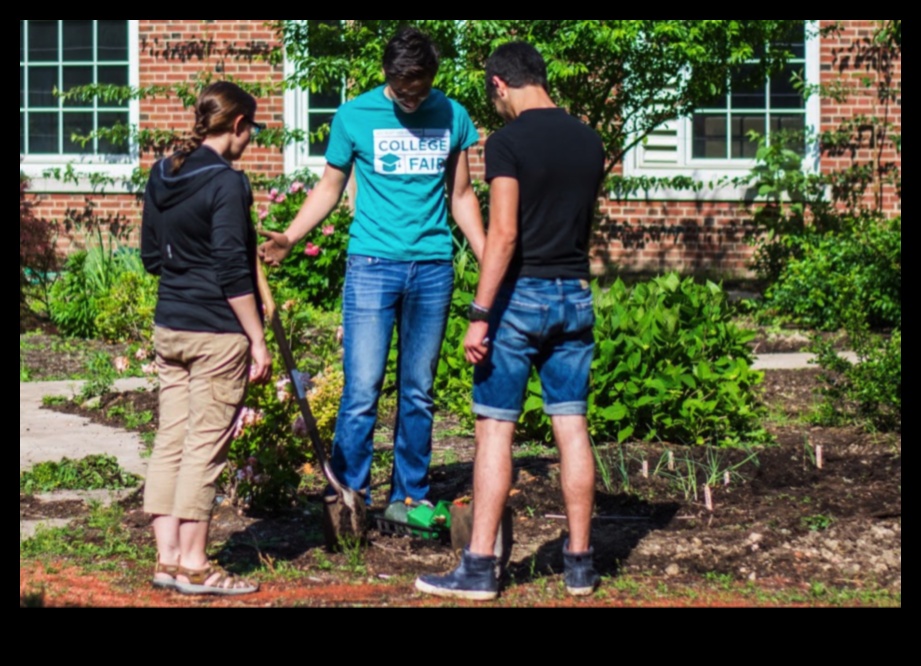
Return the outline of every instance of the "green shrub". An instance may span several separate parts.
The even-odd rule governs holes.
[[[30,470],[20,474],[20,491],[26,494],[46,493],[58,490],[117,490],[135,488],[140,484],[141,478],[121,468],[116,458],[105,455],[93,455],[76,461],[66,458],[59,462],[46,462],[37,464]]]
[[[291,256],[278,268],[272,271],[273,283],[283,283],[298,293],[298,298],[304,303],[326,310],[339,310],[344,283],[349,236],[348,232],[352,219],[351,210],[344,204],[339,206],[321,226],[311,232],[292,252]],[[316,179],[312,174],[306,173],[299,176],[277,179],[267,186],[268,203],[258,207],[255,213],[259,225],[270,231],[284,231],[291,223],[307,198]]]
[[[877,335],[866,335],[858,338],[857,350],[859,358],[855,364],[838,355],[829,342],[817,342],[818,363],[828,373],[823,375],[822,402],[819,423],[826,425],[857,424],[873,431],[892,431],[901,432],[901,331],[897,330],[888,338]]]
[[[157,302],[158,280],[144,271],[126,270],[106,293],[99,298],[96,303],[97,314],[94,320],[94,325],[98,335],[108,342],[149,342],[152,338],[154,323],[154,314]]]
[[[94,287],[87,268],[88,252],[80,251],[71,255],[66,261],[62,278],[52,286],[49,303],[51,318],[62,335],[87,339],[94,337],[96,332],[95,321],[98,314],[97,301],[98,293]]]
[[[305,434],[295,428],[300,412],[281,356],[273,340],[273,332],[267,330],[269,348],[273,351],[273,374],[277,382],[262,386],[250,386],[246,400],[228,456],[228,467],[221,480],[221,490],[233,503],[258,509],[275,509],[290,506],[296,499],[306,464],[314,461],[313,448]],[[342,389],[341,347],[338,341],[339,316],[306,306],[299,306],[295,299],[279,302],[280,312],[298,369],[314,377],[307,396],[325,445],[331,445]],[[286,290],[280,288],[275,295],[284,297]]]
[[[753,390],[763,381],[763,374],[751,369],[752,353],[747,344],[754,335],[732,324],[732,310],[721,287],[712,283],[701,285],[673,274],[628,287],[619,279],[607,292],[596,288],[596,356],[593,364],[592,391],[589,401],[589,421],[593,436],[599,440],[658,440],[684,444],[728,446],[768,441],[769,437],[758,424],[762,412]],[[541,409],[539,383],[535,378],[529,387],[522,426],[531,434],[549,436],[549,424]]]
[[[801,326],[826,331],[838,330],[845,327],[855,309],[872,329],[892,328],[901,325],[901,219],[886,221],[868,217],[845,223],[841,231],[798,237],[797,256],[786,263],[776,282],[766,290],[763,306],[766,315],[786,319]]]
[[[762,411],[753,392],[763,379],[762,373],[751,370],[752,353],[748,345],[754,334],[738,329],[732,322],[733,313],[721,288],[714,284],[698,285],[691,279],[681,280],[676,274],[628,287],[620,279],[606,292],[596,284],[596,345],[589,410],[590,428],[595,439],[624,441],[628,439],[665,440],[678,443],[731,445],[766,441],[768,437],[758,424]],[[470,411],[473,367],[464,359],[463,340],[468,327],[464,309],[473,296],[468,283],[476,284],[476,271],[470,266],[459,269],[458,281],[462,286],[457,290],[436,381],[437,405],[472,422]],[[550,441],[553,435],[548,417],[544,416],[540,382],[535,372],[529,384],[519,431],[523,437]]]
[[[63,275],[51,289],[50,309],[52,320],[63,335],[86,339],[101,337],[111,342],[150,341],[153,329],[153,317],[156,304],[158,280],[145,272],[137,251],[95,245],[88,250],[76,252],[68,258]]]

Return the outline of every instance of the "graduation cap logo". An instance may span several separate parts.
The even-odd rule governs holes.
[[[380,158],[380,159],[384,173],[394,173],[397,169],[397,167],[401,161],[401,158],[396,155],[391,153]]]

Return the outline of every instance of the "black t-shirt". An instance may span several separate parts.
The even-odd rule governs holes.
[[[515,257],[506,278],[507,283],[521,277],[552,279],[590,279],[589,242],[597,201],[605,170],[605,154],[603,144],[597,133],[563,109],[530,109],[491,136],[486,145],[486,177],[489,182],[501,176],[518,179],[520,189],[519,240]]]

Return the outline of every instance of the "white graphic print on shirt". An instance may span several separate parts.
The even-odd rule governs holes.
[[[446,129],[393,129],[393,130],[374,130],[375,162],[375,172],[382,175],[441,175],[445,170],[447,160],[450,154],[451,138],[451,131]]]

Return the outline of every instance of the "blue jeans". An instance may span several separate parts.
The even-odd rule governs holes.
[[[516,422],[520,418],[525,393],[533,366],[537,369],[541,382],[545,414],[552,416],[584,416],[587,412],[590,374],[594,351],[594,315],[592,291],[585,282],[578,280],[559,280],[520,278],[514,285],[503,287],[492,310],[490,326],[490,353],[486,363],[476,368],[474,379],[474,414],[497,421]]]
[[[391,502],[426,499],[429,492],[428,472],[431,459],[434,406],[433,384],[444,336],[453,289],[453,264],[449,261],[423,262],[398,262],[363,256],[349,256],[343,301],[344,353],[345,383],[337,422],[332,459],[333,471],[346,486],[357,491],[366,491],[369,502],[374,433],[380,396],[394,327],[398,333],[397,387],[398,391],[398,408],[395,431]]]

